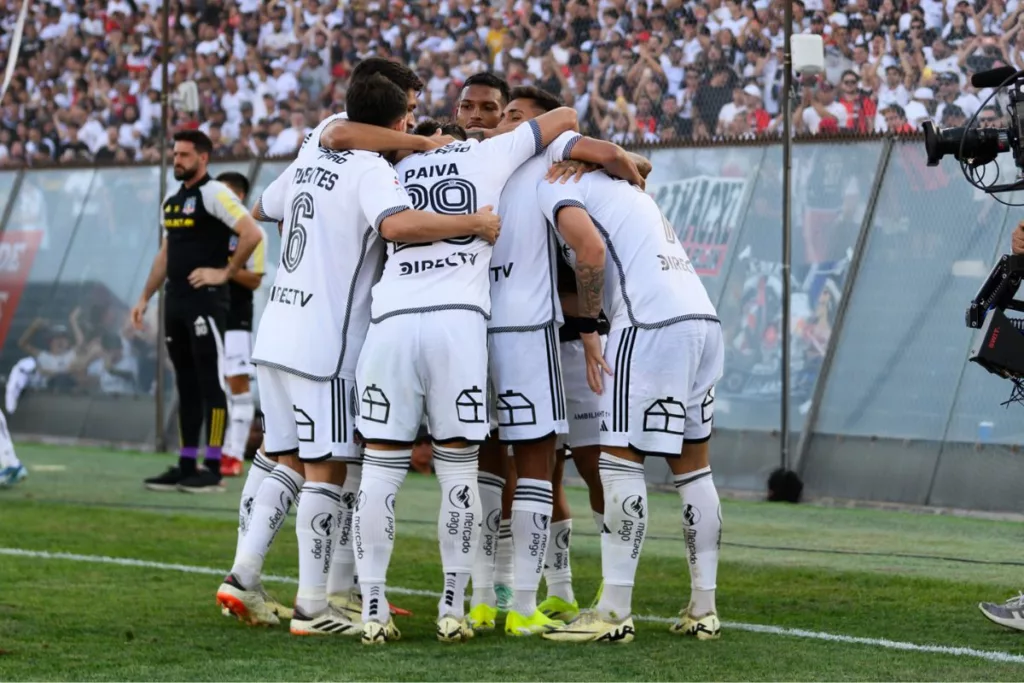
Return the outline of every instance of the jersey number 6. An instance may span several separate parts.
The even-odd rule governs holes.
[[[307,230],[301,221],[311,221],[314,217],[313,197],[308,193],[304,192],[297,195],[293,200],[291,206],[288,234],[281,255],[281,265],[288,272],[294,272],[302,260],[307,242]]]

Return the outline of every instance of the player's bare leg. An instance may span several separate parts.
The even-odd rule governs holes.
[[[553,434],[539,440],[514,443],[512,447],[517,477],[513,495],[511,518],[513,557],[513,599],[508,611],[505,630],[508,635],[532,635],[552,630],[563,625],[538,610],[537,591],[543,573],[549,539],[552,510],[552,473],[557,436]]]
[[[601,446],[589,446],[572,448],[572,458],[578,474],[587,486],[593,518],[599,534],[603,533],[604,523],[604,497],[599,468],[599,461],[601,453]]]
[[[335,545],[339,536],[343,488],[347,470],[345,462],[330,459],[329,452],[323,460],[304,462],[306,480],[301,490],[301,497],[296,507],[296,530],[299,558],[299,582],[290,630],[294,635],[360,635],[361,623],[329,604],[327,590],[327,580]]]
[[[255,416],[255,405],[248,375],[227,376],[228,394],[228,416],[229,422],[225,436],[225,444],[221,462],[221,476],[238,476],[242,475],[245,450],[251,425]]]
[[[390,613],[386,593],[386,576],[394,546],[396,527],[395,503],[397,494],[406,477],[412,458],[412,442],[400,444],[370,441],[366,443],[363,453],[362,475],[352,519],[352,539],[355,550],[356,573],[359,579],[362,598],[362,644],[382,644],[402,637]]]
[[[552,473],[553,507],[551,530],[545,561],[544,574],[547,590],[547,598],[537,607],[542,613],[553,619],[565,622],[575,619],[579,615],[579,610],[572,587],[571,555],[572,521],[571,513],[564,486],[564,475],[566,456],[566,451],[563,447],[557,451]]]
[[[602,534],[602,561],[603,589],[595,609],[584,613],[575,621],[556,631],[543,635],[549,639],[571,642],[597,641],[615,643],[631,642],[636,634],[632,616],[632,592],[647,525],[647,489],[644,475],[643,456],[637,454],[629,448],[602,446],[599,465],[605,503],[604,527],[609,531]]]
[[[269,600],[262,586],[261,575],[265,556],[286,519],[288,512],[305,481],[303,463],[299,460],[297,451],[273,454],[277,461],[271,472],[266,473],[253,496],[247,518],[245,533],[240,536],[232,569],[217,591],[217,602],[241,620],[254,625],[267,625],[280,623],[278,617],[291,618],[292,613],[272,608],[273,600]]]
[[[482,522],[480,543],[474,562],[471,580],[472,584],[471,609],[468,617],[471,627],[478,631],[494,630],[497,613],[497,597],[495,591],[495,563],[497,555],[499,530],[502,518],[502,499],[508,460],[497,439],[496,433],[492,433],[480,447],[478,480],[480,497]]]
[[[709,460],[709,439],[698,443],[685,443],[681,458],[668,460],[675,486],[682,499],[682,521],[691,579],[691,595],[688,603],[670,630],[675,633],[692,636],[702,640],[718,638],[720,634],[720,624],[717,614],[715,595],[722,526],[720,499],[713,481]]]

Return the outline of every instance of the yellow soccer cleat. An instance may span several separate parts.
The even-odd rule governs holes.
[[[357,590],[353,589],[347,592],[333,594],[328,596],[328,600],[329,604],[339,611],[345,614],[355,621],[360,621],[362,614],[362,601],[361,596]]]
[[[554,596],[550,596],[538,605],[538,610],[551,619],[567,623],[575,619],[579,616],[580,612],[577,601],[569,602],[561,598]]]
[[[233,615],[244,623],[255,626],[267,626],[278,625],[281,621],[264,599],[264,592],[260,590],[248,590],[243,587],[234,575],[229,574],[217,590],[216,600],[222,609]]]
[[[472,629],[483,632],[492,631],[496,628],[496,620],[498,612],[497,608],[486,604],[481,603],[470,610],[468,617],[468,623]]]
[[[538,609],[528,617],[511,610],[507,612],[505,623],[505,632],[507,636],[518,637],[523,637],[552,632],[565,626],[564,622],[551,619]]]
[[[394,619],[389,617],[387,624],[382,624],[376,621],[368,621],[363,624],[361,640],[362,644],[367,645],[382,645],[391,641],[397,641],[401,639],[401,633],[395,624]]]
[[[455,617],[450,614],[446,614],[438,619],[436,623],[436,635],[439,642],[452,643],[465,642],[474,636],[473,632],[465,618],[460,619]]]
[[[355,636],[360,634],[362,630],[362,624],[358,621],[354,621],[346,614],[328,604],[327,608],[314,615],[308,615],[297,609],[294,610],[290,623],[290,631],[292,635],[305,636],[333,635],[344,636]]]
[[[541,635],[545,639],[562,642],[598,642],[618,644],[633,642],[635,635],[635,628],[632,616],[618,622],[604,619],[598,612],[589,610],[582,613],[578,619],[555,630]]]
[[[271,595],[261,586],[259,591],[266,605],[280,620],[291,619],[293,616],[293,609],[287,606],[279,601]]]
[[[699,640],[712,640],[720,637],[721,627],[720,621],[716,613],[712,612],[699,617],[692,616],[688,608],[681,611],[679,619],[670,626],[670,632],[679,635],[695,637]]]

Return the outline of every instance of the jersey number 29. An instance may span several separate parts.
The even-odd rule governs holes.
[[[467,215],[475,213],[478,209],[477,202],[477,190],[471,182],[461,178],[450,178],[439,182],[428,188],[418,184],[408,184],[405,188],[412,201],[414,210],[431,211],[437,214],[448,215]],[[474,235],[447,239],[443,242],[458,245],[467,245],[475,239]],[[411,247],[424,246],[430,243],[396,243],[394,247],[395,251]]]

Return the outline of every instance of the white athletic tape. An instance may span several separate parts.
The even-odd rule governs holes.
[[[973,648],[918,644],[885,639],[856,637],[817,631],[738,622],[722,622],[723,627],[741,631],[859,645],[895,650],[976,658],[994,662],[1024,664],[1024,656],[998,651],[979,650]],[[127,558],[29,550],[14,548],[0,548],[0,555],[49,560],[63,560],[144,568],[205,575],[223,576],[227,574],[225,570],[207,567],[158,562]],[[396,594],[430,597],[439,597],[439,593],[431,591],[388,586],[388,592]],[[264,581],[294,584],[298,581],[293,577],[267,575],[262,577]],[[636,616],[637,620],[658,623],[672,623],[675,619],[658,616]]]
[[[5,96],[13,76],[20,52],[20,46],[22,38],[24,26],[26,21],[30,0],[22,0],[22,4],[8,50],[8,61],[5,72],[3,81],[0,85],[0,102],[2,102]]]

